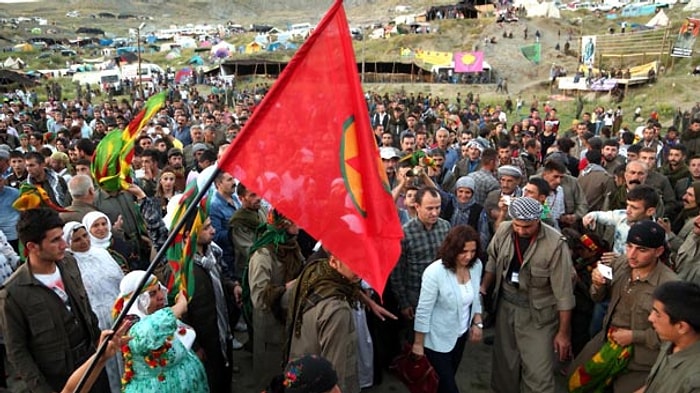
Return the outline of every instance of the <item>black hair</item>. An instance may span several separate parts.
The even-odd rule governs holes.
[[[17,231],[19,240],[25,245],[30,242],[38,244],[45,238],[48,231],[57,228],[62,228],[64,224],[63,221],[55,210],[47,208],[40,208],[36,209],[28,210],[20,212],[20,219],[17,224]]]
[[[39,164],[44,164],[45,162],[45,157],[40,152],[32,151],[31,152],[27,152],[24,156],[25,160],[31,160],[31,159],[35,160]]]
[[[543,195],[548,196],[551,192],[551,188],[548,182],[542,178],[537,177],[533,177],[528,180],[528,183],[534,185],[538,190],[539,195]]]
[[[89,139],[85,138],[81,138],[77,143],[75,147],[79,150],[83,151],[87,156],[92,156],[95,150],[95,144]]]
[[[587,149],[585,156],[589,163],[596,164],[600,165],[602,160],[602,155],[600,150],[593,149],[589,149],[588,151]]]
[[[548,172],[555,171],[559,173],[566,174],[567,170],[566,167],[562,163],[557,160],[547,160],[544,165],[543,168],[544,168],[544,172]]]
[[[700,313],[697,312],[700,308],[700,285],[693,282],[685,281],[670,281],[662,284],[656,288],[653,294],[653,298],[663,304],[664,311],[669,317],[671,323],[685,322],[692,327],[695,333],[700,333]]]
[[[639,185],[627,193],[626,199],[630,201],[643,201],[645,210],[646,209],[658,206],[659,201],[659,196],[657,191],[652,187],[648,185]]]

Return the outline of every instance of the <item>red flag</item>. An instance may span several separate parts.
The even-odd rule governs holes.
[[[400,255],[400,240],[403,236],[397,213],[369,122],[368,112],[361,88],[346,15],[341,0],[337,0],[287,66],[240,133],[218,162],[219,166],[267,200],[282,213],[323,243],[326,248],[381,294],[389,275]]]

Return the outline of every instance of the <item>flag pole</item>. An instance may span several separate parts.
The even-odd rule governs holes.
[[[193,202],[189,205],[187,209],[175,226],[169,233],[168,237],[151,262],[141,280],[138,284],[134,294],[139,293],[149,280],[158,263],[166,254],[168,248],[187,221],[187,219],[199,208],[199,203],[207,193],[216,178],[222,172],[218,165],[207,180],[204,186],[200,189]],[[74,390],[73,393],[80,393],[89,376],[95,367],[99,359],[105,352],[109,341],[110,341],[130,309],[136,301],[138,296],[131,296],[114,322],[111,329],[113,333],[106,337],[102,342],[98,348],[96,354]]]

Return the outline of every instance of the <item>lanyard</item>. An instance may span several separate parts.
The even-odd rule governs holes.
[[[519,237],[514,232],[514,242],[515,244],[516,256],[518,260],[520,266],[522,266],[524,262],[523,257],[523,255],[520,249],[519,242],[520,244]],[[528,247],[529,248],[534,242],[536,235],[533,235],[530,239]]]

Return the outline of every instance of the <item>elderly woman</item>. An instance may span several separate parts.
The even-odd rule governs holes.
[[[203,365],[191,349],[195,334],[191,328],[179,322],[179,318],[187,311],[187,298],[181,291],[173,307],[167,307],[167,291],[154,275],[150,276],[145,286],[137,293],[137,287],[146,272],[142,271],[133,271],[125,276],[120,285],[120,294],[114,306],[114,314],[118,315],[131,297],[138,296],[130,310],[127,317],[136,321],[127,333],[132,339],[123,348],[123,354],[125,369],[122,381],[124,393],[164,392],[173,393],[204,393],[209,392],[207,380]]]
[[[134,257],[133,251],[129,244],[120,237],[113,234],[113,229],[111,221],[106,214],[97,211],[87,213],[83,218],[82,224],[88,232],[91,244],[94,247],[107,250],[117,262],[124,272],[130,271],[128,262],[130,258]],[[122,220],[117,220],[118,224]]]
[[[80,222],[72,221],[65,224],[63,228],[64,238],[76,260],[88,297],[92,309],[98,319],[98,325],[101,330],[110,329],[112,322],[111,309],[114,300],[119,292],[119,285],[123,275],[120,267],[107,250],[91,246],[90,238],[84,226]],[[119,393],[121,389],[120,376],[120,367],[116,359],[109,359],[106,369],[110,384],[111,393]]]
[[[483,328],[479,293],[482,271],[482,264],[478,257],[480,245],[479,234],[469,226],[461,225],[451,229],[438,251],[438,259],[426,268],[423,274],[419,299],[414,322],[415,338],[412,350],[414,354],[421,356],[426,355],[439,376],[438,393],[459,393],[454,376],[461,361],[467,337],[472,341],[481,341]]]
[[[455,189],[454,193],[448,193],[441,190],[441,208],[440,217],[450,222],[451,226],[468,225],[477,230],[480,236],[480,250],[485,252],[486,248],[491,237],[486,210],[481,204],[477,203],[473,198],[475,187],[475,181],[470,177],[464,176],[459,178],[455,184]]]

